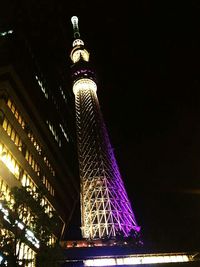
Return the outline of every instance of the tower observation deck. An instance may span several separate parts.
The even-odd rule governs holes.
[[[80,181],[80,194],[81,216],[81,227],[82,237],[89,240],[104,239],[104,238],[113,239],[117,238],[118,236],[125,237],[137,236],[140,229],[137,223],[130,203],[124,185],[109,138],[100,107],[97,95],[97,85],[95,75],[89,61],[89,53],[85,48],[84,43],[81,39],[78,24],[78,18],[75,16],[71,19],[74,31],[74,37],[73,46],[70,57],[73,63],[72,68],[73,92],[75,96],[76,121],[77,139],[79,165]]]

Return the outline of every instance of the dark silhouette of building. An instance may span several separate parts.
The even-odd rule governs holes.
[[[52,85],[41,69],[29,43],[25,37],[20,31],[10,29],[0,32],[0,213],[4,216],[6,212],[2,203],[10,200],[10,191],[13,186],[29,186],[33,192],[38,188],[43,188],[44,192],[44,197],[42,205],[46,205],[46,212],[50,215],[51,211],[56,212],[60,219],[60,223],[55,233],[52,233],[52,243],[56,240],[61,240],[64,236],[76,204],[78,199],[79,185],[79,181],[76,169],[76,151],[74,147],[73,113],[69,103],[70,94],[62,87],[62,84]],[[37,239],[32,232],[35,239],[36,245],[30,248],[28,242],[24,244],[19,257],[33,259],[38,247]],[[25,226],[31,231],[31,222]],[[5,233],[5,229],[1,229],[1,233]],[[21,219],[23,224],[23,216]]]

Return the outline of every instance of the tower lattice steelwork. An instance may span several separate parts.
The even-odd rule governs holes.
[[[73,63],[72,68],[73,90],[75,98],[77,137],[81,190],[80,194],[81,208],[81,223],[82,237],[90,239],[107,238],[115,238],[119,234],[125,237],[130,236],[131,232],[137,233],[140,227],[138,226],[127,195],[117,164],[101,112],[97,96],[97,86],[95,76],[89,62],[89,54],[84,46],[84,42],[80,39],[80,35],[78,25],[78,19],[75,15],[71,20],[73,25],[74,35],[73,49],[70,56]]]

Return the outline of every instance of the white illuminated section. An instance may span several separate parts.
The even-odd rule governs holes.
[[[9,34],[12,34],[13,32],[13,30],[7,30],[9,31],[1,32],[0,31],[0,36],[5,36]]]
[[[0,265],[1,263],[3,259],[3,258],[0,254]]]
[[[25,236],[27,239],[28,240],[37,248],[41,247],[40,246],[40,242],[39,241],[35,236],[33,232],[28,229],[25,229]]]
[[[73,62],[74,63],[78,62],[81,59],[88,62],[89,60],[89,54],[87,50],[85,49],[83,49],[84,43],[80,38],[80,34],[78,24],[78,18],[77,16],[73,16],[71,19],[72,25],[73,25],[74,37],[75,41],[74,39],[72,46],[74,47],[72,51],[70,56]]]
[[[3,258],[0,254],[0,265],[3,260]]]
[[[22,230],[23,230],[25,226],[23,226],[25,225],[17,220],[15,222],[18,227]]]
[[[73,86],[73,92],[75,95],[81,90],[91,90],[95,92],[97,91],[97,86],[95,82],[89,79],[85,78],[83,79],[81,79],[75,82]]]
[[[46,99],[48,99],[48,94],[46,89],[42,82],[42,80],[41,82],[37,75],[35,77],[41,89],[44,94]]]
[[[69,139],[67,134],[63,126],[61,125],[63,124],[59,124],[60,127],[64,136],[67,141],[68,143],[69,141]]]
[[[170,263],[177,263],[193,261],[193,259],[192,255],[182,254],[178,254],[170,255],[172,254],[166,255],[168,254],[161,255],[163,254],[160,254],[156,255],[136,255],[127,257],[119,258],[109,258],[89,259],[84,261],[84,266],[107,266],[134,265],[151,264]]]
[[[78,24],[78,17],[77,16],[73,16],[71,19],[72,24],[73,26],[74,34],[74,38],[79,38],[80,36]]]
[[[47,120],[46,122],[49,127],[49,129],[54,137],[59,146],[60,148],[61,146],[61,141],[55,129],[55,128],[52,123]]]
[[[79,49],[75,48],[73,51],[72,49],[71,58],[73,62],[74,63],[78,62],[81,58],[85,61],[88,62],[89,60],[89,54],[87,50],[85,49]]]
[[[14,159],[11,158],[10,155],[9,155],[5,152],[4,152],[0,155],[0,159],[13,174],[18,177],[19,175],[19,168],[15,163]]]
[[[84,42],[80,39],[77,39],[73,41],[73,47],[82,45],[83,46],[84,46]]]
[[[74,30],[76,28],[78,28],[78,17],[76,16],[72,16],[71,21],[73,25]]]

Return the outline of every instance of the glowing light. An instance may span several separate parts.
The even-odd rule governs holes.
[[[115,237],[118,235],[125,237],[132,236],[138,245],[142,245],[137,236],[140,229],[138,226],[120,174],[115,157],[103,119],[96,94],[97,89],[97,85],[91,77],[95,77],[87,70],[83,69],[84,65],[75,64],[80,60],[85,60],[86,50],[80,45],[76,45],[72,50],[70,56],[76,67],[72,75],[74,81],[73,92],[75,95],[76,119],[78,142],[80,172],[81,190],[81,229],[83,238],[90,239]],[[78,32],[78,17],[72,17],[72,21],[74,33]]]
[[[5,36],[13,33],[13,30],[7,30],[9,31],[1,32],[0,31],[0,36]]]
[[[15,222],[20,229],[23,230],[25,226],[20,222],[16,220],[16,222]]]
[[[4,151],[1,155],[0,160],[1,158],[1,160],[12,173],[17,177],[19,176],[19,168],[15,163],[14,159],[11,159],[10,155],[9,155],[5,152]]]
[[[97,90],[97,86],[95,82],[91,80],[86,78],[87,79],[81,79],[74,83],[73,88],[73,93],[76,95],[79,90],[93,90],[95,93]]]
[[[3,259],[3,258],[0,254],[0,265],[2,263]]]
[[[67,134],[66,131],[65,131],[63,126],[61,125],[63,124],[59,124],[60,127],[64,136],[68,143],[69,141],[69,139]]]
[[[55,127],[50,123],[52,122],[47,121],[46,122],[49,127],[49,129],[54,137],[59,146],[60,148],[61,146],[61,141],[55,129]]]
[[[33,232],[28,229],[25,229],[26,233],[25,232],[25,236],[27,239],[28,240],[37,248],[41,247],[40,246],[40,242],[39,241],[35,236]]]
[[[76,16],[72,16],[71,21],[74,27],[76,25],[77,27],[78,23],[78,17]]]
[[[40,87],[46,98],[48,99],[48,94],[46,89],[42,82],[42,81],[39,80],[38,76],[35,76],[36,80],[37,80],[38,84]]]
[[[76,39],[75,41],[74,39],[73,46],[73,47],[82,45],[83,46],[84,46],[84,42],[80,39]]]
[[[65,102],[66,104],[67,102],[67,98],[63,91],[61,87],[59,87],[59,89]]]
[[[78,24],[78,17],[77,16],[73,16],[71,19],[72,24],[73,26],[74,34],[74,38],[79,38],[80,36]]]
[[[71,54],[71,58],[73,62],[74,63],[78,62],[81,58],[85,61],[87,61],[88,63],[89,59],[89,54],[87,50],[85,49],[79,49],[75,48],[75,50],[72,50]]]
[[[169,255],[165,254],[156,254],[154,255],[136,255],[127,257],[119,258],[109,258],[89,259],[84,261],[84,266],[107,266],[126,265],[133,265],[150,264],[167,263],[186,262],[193,261],[192,255],[180,254]]]

